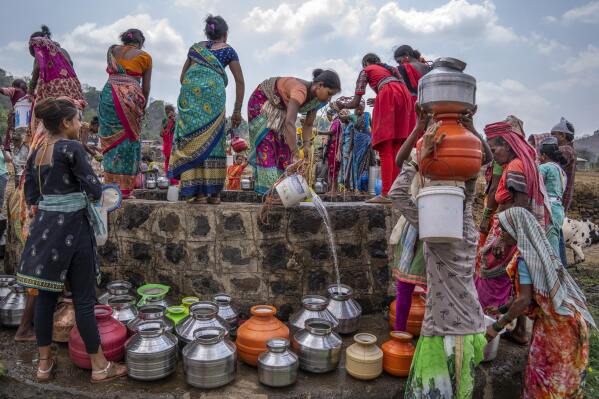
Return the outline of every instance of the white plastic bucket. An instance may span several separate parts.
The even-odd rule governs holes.
[[[463,239],[463,204],[465,197],[463,190],[459,187],[447,186],[434,186],[422,188],[417,196],[417,202],[419,217],[419,239],[429,242],[449,242],[458,241]]]
[[[297,205],[302,201],[308,198],[311,194],[307,181],[300,175],[296,174],[289,176],[282,181],[276,186],[276,190],[282,202],[285,207],[291,207]]]
[[[177,202],[179,199],[179,187],[176,185],[171,185],[168,187],[167,196],[167,201],[172,202]]]
[[[497,355],[498,349],[500,342],[500,334],[499,334],[486,344],[483,350],[484,357],[483,360],[485,362],[491,361],[495,359]],[[491,325],[495,322],[495,319],[485,314],[485,326],[487,327]]]
[[[107,217],[107,213],[108,213],[106,208],[100,208],[98,209],[100,216],[100,217],[103,222],[105,226],[105,234],[101,235],[96,235],[96,244],[99,246],[103,246],[106,242],[108,238],[108,231],[109,227]]]
[[[15,111],[15,128],[27,128],[29,125],[32,104],[28,98],[23,98],[15,103],[14,109]]]

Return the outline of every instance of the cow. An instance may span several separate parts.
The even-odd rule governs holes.
[[[574,253],[574,265],[579,264],[585,260],[585,256],[582,249],[599,242],[599,226],[587,220],[585,221],[579,221],[565,217],[562,228],[566,247],[572,249]]]

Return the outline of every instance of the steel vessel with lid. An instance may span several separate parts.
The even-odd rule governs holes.
[[[339,322],[331,312],[327,308],[329,301],[326,297],[318,295],[307,295],[302,298],[302,308],[292,315],[289,321],[290,329],[293,334],[305,327],[305,321],[312,318],[329,320],[333,325],[334,331],[338,327]]]
[[[165,324],[159,320],[146,321],[137,325],[137,333],[132,336],[127,342],[125,346],[126,352],[126,361],[129,377],[137,380],[150,381],[161,379],[173,373],[176,369],[177,362],[178,342],[175,335],[167,331]]]
[[[175,330],[180,342],[179,343],[182,347],[194,340],[194,332],[200,328],[209,327],[218,327],[223,328],[228,336],[228,329],[227,324],[223,319],[218,316],[218,306],[213,302],[205,301],[201,301],[194,304],[190,308],[190,315],[185,318],[182,322],[175,327]]]
[[[333,326],[331,322],[323,319],[308,319],[305,324],[305,329],[297,332],[294,336],[293,347],[299,358],[299,367],[304,370],[315,373],[324,373],[334,370],[338,365],[340,358],[342,346],[342,339],[333,330]]]
[[[227,384],[235,379],[237,368],[237,351],[235,345],[227,338],[227,332],[223,327],[202,327],[194,332],[194,340],[184,348],[182,353],[183,357],[185,379],[189,385],[199,388],[216,388]]]
[[[472,110],[476,103],[476,81],[474,77],[463,72],[467,64],[457,59],[448,57],[437,58],[433,64],[433,69],[421,78],[418,85],[418,102],[425,111],[436,114],[449,113],[462,113],[468,110]]]
[[[26,288],[17,284],[12,284],[10,288],[11,292],[6,297],[0,301],[0,324],[9,327],[17,327],[19,326],[26,306],[27,298]]]
[[[336,331],[341,334],[349,334],[358,330],[359,326],[359,321],[362,314],[362,309],[360,305],[353,297],[353,289],[344,284],[332,284],[327,289],[329,296],[329,303],[327,308],[331,313],[339,322]]]
[[[99,304],[107,305],[109,297],[124,295],[129,295],[132,288],[132,284],[126,281],[120,280],[114,280],[116,281],[109,282],[106,287],[106,292],[99,296],[98,301]]]
[[[112,316],[117,320],[126,325],[131,321],[136,318],[138,312],[134,305],[135,301],[135,298],[129,295],[122,295],[118,296],[112,297],[108,299],[108,305],[112,308],[113,312]]]
[[[174,332],[174,322],[166,317],[166,308],[160,305],[145,304],[138,308],[137,316],[127,324],[127,330],[131,335],[136,333],[142,323],[151,322],[159,322],[163,323],[165,331],[172,333]]]
[[[273,387],[282,387],[292,385],[297,380],[297,373],[299,366],[299,360],[297,355],[289,350],[289,340],[282,338],[274,338],[267,341],[267,351],[261,354],[258,359],[258,368],[259,380],[262,384]]]

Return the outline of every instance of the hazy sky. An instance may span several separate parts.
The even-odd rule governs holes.
[[[50,27],[54,39],[70,52],[81,81],[99,88],[106,82],[106,49],[116,41],[120,32],[133,27],[143,30],[147,39],[146,48],[155,62],[151,96],[175,103],[179,90],[179,74],[190,45],[203,39],[204,17],[209,13],[223,15],[230,27],[229,42],[239,54],[246,81],[246,101],[255,86],[269,76],[294,76],[308,78],[313,67],[328,67],[339,71],[345,94],[352,93],[362,57],[367,52],[375,52],[391,64],[393,48],[408,43],[428,57],[452,56],[468,62],[467,72],[475,76],[478,82],[477,98],[479,106],[476,122],[479,127],[513,113],[524,120],[527,134],[549,130],[562,115],[574,122],[578,135],[587,134],[599,128],[599,1],[523,0],[476,1],[472,0],[406,0],[398,1],[361,0],[255,1],[177,0],[27,1],[3,2],[4,19],[0,27],[0,67],[16,75],[30,75],[32,59],[27,50],[27,37],[43,23]],[[228,105],[232,108],[234,88],[232,83],[228,89]]]

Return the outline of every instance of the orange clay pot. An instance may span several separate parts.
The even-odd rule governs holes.
[[[424,176],[433,180],[450,180],[465,181],[470,179],[476,177],[480,170],[482,163],[482,150],[480,141],[475,135],[465,128],[459,122],[459,114],[439,114],[434,118],[442,123],[437,132],[436,138],[439,138],[442,134],[446,134],[443,140],[436,148],[437,149],[422,160],[418,154],[419,163],[419,169]],[[417,150],[419,155],[423,140],[419,140],[417,144]]]
[[[277,319],[274,315],[276,312],[276,308],[268,305],[258,305],[251,308],[252,317],[238,327],[236,343],[238,354],[242,361],[253,366],[257,366],[258,356],[267,350],[266,343],[269,339],[276,338],[282,338],[289,339],[289,330],[287,326]]]
[[[404,377],[408,376],[415,350],[415,348],[412,342],[413,336],[407,332],[397,331],[392,331],[390,334],[391,339],[382,345],[383,355],[383,369],[388,373],[395,376]]]
[[[412,302],[409,314],[406,328],[409,333],[414,336],[419,337],[424,317],[425,309],[425,300],[422,295],[426,292],[422,287],[416,286],[412,296]],[[396,311],[396,307],[397,301],[395,300],[391,302],[389,309],[389,324],[392,331],[395,327]]]

